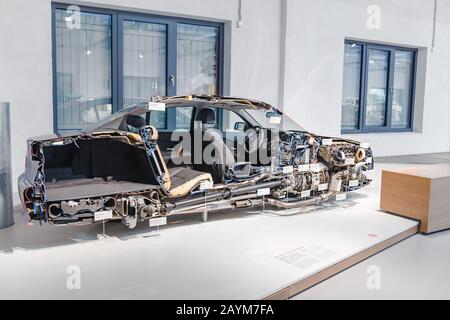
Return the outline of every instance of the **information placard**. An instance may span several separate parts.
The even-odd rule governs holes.
[[[349,184],[348,182],[349,187],[357,187],[359,184],[359,180],[349,180]]]
[[[301,198],[306,198],[311,196],[311,190],[305,190],[301,192]]]
[[[366,142],[362,142],[361,144],[360,142],[360,147],[364,149],[368,149],[370,147],[370,143]]]
[[[149,102],[148,107],[149,110],[152,111],[165,111],[166,109],[166,105],[164,103],[156,102]]]
[[[263,189],[258,189],[257,191],[257,195],[259,196],[263,196],[270,195],[270,188],[261,188]]]
[[[305,172],[310,170],[310,165],[308,164],[303,164],[298,166],[298,171],[301,172]]]
[[[160,218],[155,218],[149,219],[149,226],[152,227],[156,227],[160,226],[167,225],[167,217],[158,217]]]
[[[94,220],[95,222],[100,221],[109,220],[107,219],[112,219],[113,213],[113,211],[111,210],[107,210],[103,211],[99,211],[94,213]]]
[[[277,116],[272,116],[274,117],[270,117],[269,120],[269,124],[273,124],[277,125],[282,123],[281,122],[282,118]]]
[[[213,188],[213,182],[211,181],[203,181],[205,182],[201,182],[200,186],[200,190],[208,190]]]
[[[284,167],[283,168],[283,172],[284,174],[288,174],[293,173],[293,166],[286,166]]]
[[[346,158],[345,160],[345,164],[348,165],[354,165],[355,163],[355,158]]]

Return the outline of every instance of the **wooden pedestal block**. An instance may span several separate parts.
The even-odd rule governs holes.
[[[425,233],[429,233],[450,228],[450,164],[439,164],[437,165],[426,165],[395,170],[382,170],[381,202],[380,206],[382,210],[421,221],[420,232]]]

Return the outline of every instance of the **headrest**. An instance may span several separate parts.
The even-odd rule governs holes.
[[[128,115],[126,121],[127,125],[129,125],[133,127],[138,129],[146,125],[146,123],[145,119],[140,116],[136,115]]]
[[[216,123],[216,119],[214,109],[210,108],[201,108],[197,116],[197,121],[201,121],[203,123],[201,124],[213,125]]]
[[[149,129],[150,127],[152,132],[151,135],[151,139],[155,141],[157,141],[159,137],[159,134],[156,128],[152,126],[149,126]]]

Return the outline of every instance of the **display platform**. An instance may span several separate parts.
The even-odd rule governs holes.
[[[426,234],[450,228],[450,216],[449,212],[450,200],[448,196],[448,192],[450,185],[450,163],[443,163],[439,164],[414,166],[399,169],[383,170],[382,175],[382,180],[380,208],[385,211],[421,221],[420,231]]]
[[[106,238],[102,237],[102,224],[77,227],[58,227],[46,225],[29,227],[24,222],[25,217],[16,216],[16,226],[0,232],[0,264],[2,268],[0,275],[0,299],[20,298],[33,299],[87,299],[91,298],[112,299],[285,299],[369,256],[417,232],[419,226],[415,221],[379,212],[373,207],[378,200],[361,193],[352,195],[343,202],[326,204],[326,208],[308,213],[279,215],[267,209],[265,213],[240,212],[222,213],[210,213],[208,223],[202,223],[200,215],[193,215],[169,218],[170,224],[159,229],[149,230],[148,225],[140,225],[134,230],[129,230],[119,223],[106,224]],[[79,284],[81,290],[74,289],[74,278],[79,276]]]

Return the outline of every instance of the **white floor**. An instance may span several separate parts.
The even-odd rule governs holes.
[[[428,236],[415,235],[352,267],[297,295],[292,299],[419,299],[450,299],[450,230]],[[373,277],[379,274],[379,287],[375,284]]]
[[[412,227],[416,222],[376,211],[379,205],[379,170],[383,167],[396,167],[405,165],[384,164],[378,166],[375,181],[371,186],[351,195],[347,201],[329,204],[323,209],[309,213],[281,216],[269,213],[235,212],[210,214],[210,221],[202,224],[198,215],[185,216],[177,223],[180,218],[172,217],[172,224],[157,231],[151,231],[144,224],[131,231],[120,224],[107,224],[106,232],[110,237],[97,239],[102,229],[101,225],[95,225],[78,227],[26,226],[24,217],[16,214],[16,226],[0,231],[0,298],[103,298],[156,299],[160,298],[183,299],[256,299],[264,297],[341,260]],[[373,291],[368,292],[364,265],[368,260],[356,268],[363,268],[364,274],[343,272],[333,279],[324,282],[296,297],[307,298],[345,297],[344,291],[350,297],[363,297],[363,294],[377,296]],[[391,286],[399,292],[402,285],[395,277],[395,271],[411,281],[417,281],[415,274],[425,277],[414,271],[408,279],[407,272],[398,269],[407,258],[398,259],[387,259],[391,266],[384,268],[380,259],[379,265],[382,273],[382,291]],[[81,290],[68,290],[67,281],[74,279],[66,271],[80,270]],[[405,242],[384,251],[381,256],[403,246]],[[330,284],[346,276],[352,278],[352,287],[345,278],[340,283]],[[428,274],[433,275],[437,267],[428,267]],[[405,262],[405,268],[412,268]]]
[[[450,230],[428,235],[415,235],[392,247],[356,265],[294,297],[293,299],[450,299]],[[441,163],[450,161],[450,153],[433,154],[383,158],[382,162],[395,161],[400,166],[409,166],[408,163],[419,164],[428,164]],[[379,271],[379,289],[372,285],[374,270]],[[378,168],[392,165],[377,163]]]

